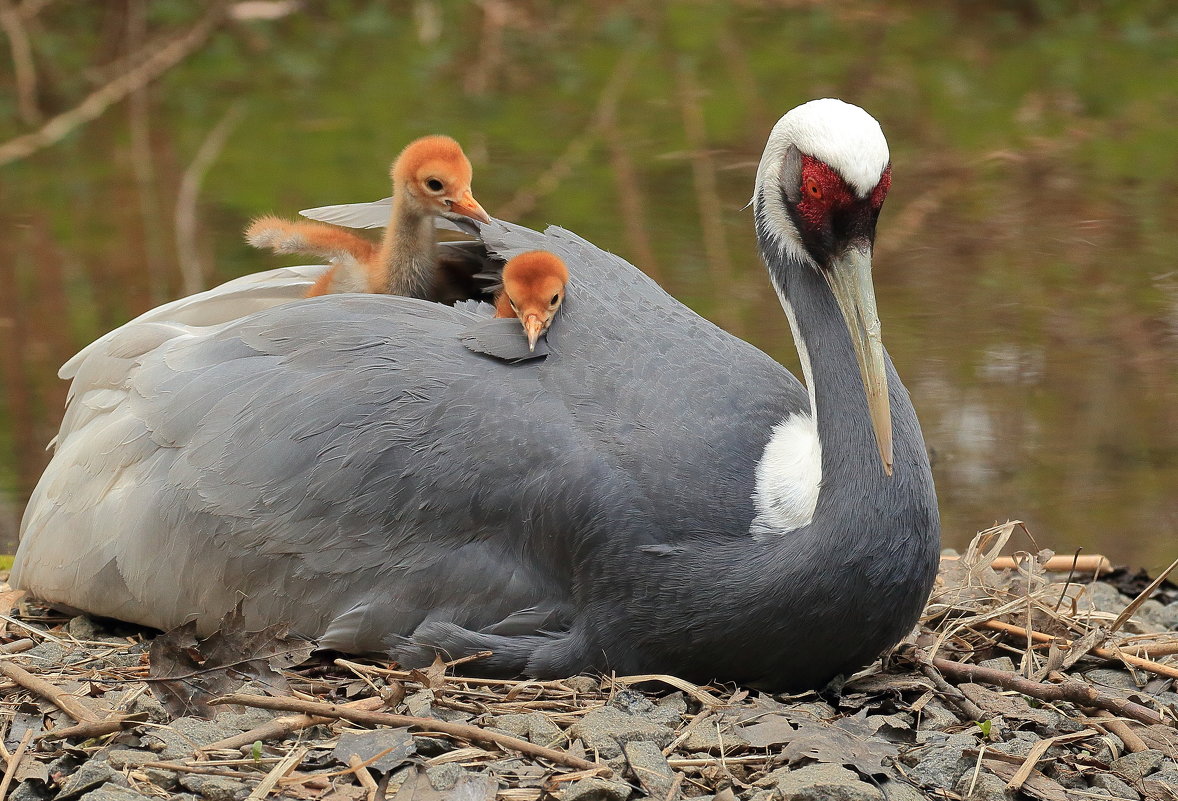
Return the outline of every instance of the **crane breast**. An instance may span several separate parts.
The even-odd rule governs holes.
[[[822,479],[821,446],[814,417],[809,414],[800,413],[792,415],[774,427],[773,432],[756,467],[756,481],[753,499],[756,511],[750,530],[754,537],[786,533],[808,525],[813,519]]]

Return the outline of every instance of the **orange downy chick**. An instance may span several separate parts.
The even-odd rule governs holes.
[[[437,266],[436,217],[468,217],[485,223],[491,220],[471,192],[472,167],[457,141],[445,136],[427,136],[410,143],[399,155],[389,170],[393,183],[391,218],[380,245],[347,230],[318,222],[290,221],[271,216],[258,218],[244,232],[250,245],[286,254],[301,253],[328,259],[332,265],[307,293],[308,297],[332,293],[357,292],[392,294],[432,300],[435,290]]]
[[[531,251],[517,256],[508,261],[503,269],[502,277],[503,285],[496,300],[496,318],[517,318],[521,321],[529,343],[529,350],[533,351],[540,335],[548,330],[558,309],[563,301],[569,274],[566,266],[560,258],[547,251]]]

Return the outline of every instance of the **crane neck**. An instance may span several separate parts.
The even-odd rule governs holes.
[[[787,253],[777,258],[766,257],[772,279],[789,321],[801,363],[821,448],[822,482],[823,492],[829,494],[849,484],[858,494],[872,487],[884,492],[894,489],[895,477],[886,474],[879,456],[862,377],[846,323],[830,288],[818,269],[807,261]],[[919,437],[919,429],[910,400],[885,349],[885,363],[894,433]],[[913,456],[912,442],[902,445],[908,455]],[[928,465],[920,443],[921,461]]]
[[[433,215],[421,207],[403,192],[394,192],[390,219],[379,255],[380,274],[374,277],[380,293],[427,299],[432,296],[435,283],[437,255],[436,233]]]

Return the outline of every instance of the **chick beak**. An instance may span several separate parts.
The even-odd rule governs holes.
[[[449,208],[450,212],[468,217],[483,223],[490,223],[491,219],[479,203],[475,199],[471,190],[467,189],[455,200],[450,201]]]
[[[546,322],[540,315],[534,314],[529,314],[521,321],[528,340],[529,348],[529,352],[534,352],[535,346],[540,336],[547,328]]]

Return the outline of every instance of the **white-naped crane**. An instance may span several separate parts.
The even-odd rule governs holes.
[[[487,674],[556,677],[594,669],[730,680],[772,689],[814,687],[865,664],[912,629],[933,583],[939,547],[938,511],[925,447],[913,407],[882,344],[870,273],[875,222],[890,183],[889,149],[877,122],[859,107],[825,98],[792,109],[774,126],[758,170],[753,204],[760,249],[797,341],[806,385],[760,351],[703,320],[626,262],[557,227],[541,233],[497,221],[482,227],[482,241],[500,258],[547,249],[568,265],[571,276],[560,322],[549,331],[547,357],[511,363],[468,349],[463,334],[494,321],[468,310],[401,297],[346,294],[291,303],[211,326],[148,321],[122,328],[80,361],[54,456],[27,507],[12,582],[53,603],[165,629],[191,619],[206,633],[239,601],[251,625],[284,621],[322,646],[352,652],[383,652],[405,663],[492,650],[469,668]]]

